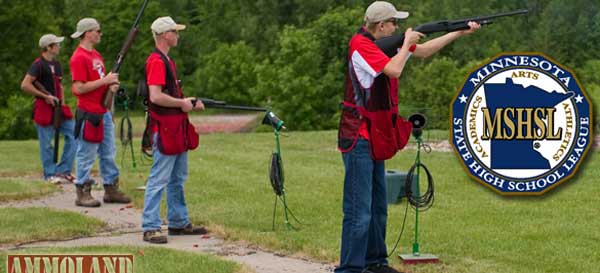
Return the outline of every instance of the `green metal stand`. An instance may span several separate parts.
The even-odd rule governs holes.
[[[279,123],[274,125],[274,133],[275,137],[276,149],[275,153],[277,157],[278,172],[278,176],[280,180],[281,190],[280,194],[276,191],[274,208],[273,213],[273,218],[272,229],[275,230],[275,223],[277,206],[278,200],[282,202],[284,213],[284,219],[287,230],[295,230],[289,219],[290,215],[294,220],[300,224],[300,222],[294,215],[287,205],[285,190],[285,181],[281,156],[280,140],[279,138],[280,134],[280,130],[283,126],[283,122],[279,120]]]
[[[419,210],[418,206],[415,210],[415,226],[414,241],[412,245],[412,254],[400,254],[399,256],[402,260],[404,264],[434,263],[440,262],[437,256],[430,254],[420,254],[420,246],[418,241],[419,237]],[[417,145],[417,155],[415,161],[416,166],[420,166],[421,161],[420,159],[420,155],[422,143],[422,138],[420,137],[416,137]],[[413,178],[412,183],[416,183],[416,191],[415,196],[420,196],[420,187],[419,183],[420,175],[420,167],[416,167],[416,178]]]
[[[280,196],[276,196],[277,199],[279,197],[282,202],[284,209],[285,225],[288,230],[292,230],[293,228],[289,220],[288,213],[288,209],[285,196],[285,187],[282,187],[282,195]],[[281,160],[281,156],[280,141],[279,137],[281,132],[277,129],[274,130],[274,131],[276,147],[276,152],[278,155],[280,162]],[[282,174],[281,177],[281,182],[282,186],[285,185],[285,178]]]
[[[129,97],[125,94],[122,105],[125,111],[125,114],[120,123],[121,128],[120,131],[121,135],[120,136],[122,145],[121,164],[121,168],[123,168],[124,158],[128,148],[131,152],[132,164],[134,171],[137,167],[133,148],[132,140],[129,136],[131,133],[132,126],[131,121],[129,117],[129,107],[128,109],[129,101]],[[128,127],[127,132],[124,132],[124,127],[126,122]],[[125,138],[123,134],[128,134]]]
[[[418,256],[419,256],[418,230],[419,221],[419,212],[418,207],[415,211],[415,229],[414,240],[412,249],[413,251],[413,255]],[[417,142],[417,154],[416,158],[415,163],[418,166],[420,165],[420,153],[422,141],[422,137],[418,137],[416,138]],[[420,196],[420,187],[419,183],[420,175],[420,168],[418,167],[416,169],[417,173],[416,180],[416,192],[415,196]],[[413,179],[413,183],[415,183],[414,181]]]

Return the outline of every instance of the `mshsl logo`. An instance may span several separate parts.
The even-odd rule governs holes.
[[[512,195],[540,195],[563,182],[574,175],[592,143],[592,107],[587,96],[573,73],[568,69],[545,55],[538,53],[500,54],[470,74],[451,105],[451,125],[453,146],[464,167],[474,179],[501,194]]]

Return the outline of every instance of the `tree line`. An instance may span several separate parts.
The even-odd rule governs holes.
[[[151,0],[140,23],[140,31],[121,69],[120,79],[130,96],[134,97],[137,81],[142,78],[145,59],[154,47],[149,25],[156,17],[168,15],[188,27],[181,34],[180,45],[169,53],[176,62],[186,95],[214,98],[231,103],[271,107],[294,130],[317,130],[337,128],[345,76],[344,69],[348,40],[360,27],[365,9],[372,1],[360,0],[263,0],[249,1],[185,0]],[[527,8],[530,15],[504,18],[472,35],[459,40],[426,60],[412,58],[400,80],[400,112],[404,115],[417,111],[428,113],[431,128],[448,128],[449,104],[469,71],[498,53],[534,51],[544,53],[573,70],[594,102],[600,101],[600,31],[600,3],[596,0],[506,0],[500,1],[456,0],[423,1],[409,0],[396,3],[397,8],[409,11],[411,16],[399,25],[400,31],[422,23],[445,19],[457,19]],[[37,43],[41,34],[52,33],[65,37],[59,58],[65,72],[64,84],[68,103],[74,107],[76,101],[70,93],[70,75],[68,61],[79,40],[70,39],[78,20],[84,17],[94,17],[101,23],[103,35],[97,50],[103,55],[106,67],[110,67],[126,36],[141,5],[142,0],[50,0],[44,1],[24,0],[16,1],[0,0],[0,22],[4,49],[0,52],[0,91],[0,139],[18,139],[35,138],[35,128],[30,125],[32,98],[20,92],[20,83],[29,65],[40,53]],[[139,100],[130,107],[141,111]]]

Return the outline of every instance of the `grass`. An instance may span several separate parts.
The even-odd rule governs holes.
[[[220,260],[220,259],[206,255],[155,247],[133,247],[97,246],[95,247],[69,248],[56,248],[34,249],[23,250],[7,252],[0,252],[0,272],[6,272],[6,264],[7,254],[25,254],[29,253],[34,254],[127,254],[134,255],[134,272],[151,273],[161,273],[165,272],[174,273],[186,273],[190,272],[205,273],[247,273],[252,272],[245,268],[232,262]]]
[[[594,182],[600,174],[600,163],[597,152],[591,152],[576,177],[541,197],[502,197],[468,178],[454,153],[434,152],[423,156],[422,160],[432,172],[436,185],[436,199],[434,207],[420,215],[419,222],[421,252],[437,254],[442,260],[442,264],[410,267],[411,272],[467,272],[472,273],[515,272],[594,272],[597,268],[595,257],[600,256],[600,219],[597,215],[597,205],[600,201],[600,196],[594,193],[600,191],[600,184]],[[285,169],[288,204],[302,223],[295,232],[284,229],[281,210],[277,212],[276,231],[271,230],[272,213],[274,197],[267,176],[269,157],[274,146],[273,133],[225,134],[202,135],[199,149],[189,154],[189,178],[186,184],[186,195],[190,216],[195,224],[205,224],[232,240],[243,240],[262,247],[329,262],[337,262],[339,251],[342,213],[341,209],[343,170],[340,153],[336,149],[336,131],[321,132],[292,132],[281,138],[282,154]],[[122,170],[123,187],[135,198],[136,206],[142,207],[143,193],[132,189],[143,184],[149,174],[149,166],[141,166],[134,172],[127,163]],[[14,161],[23,162],[29,166],[20,166],[10,163],[0,169],[0,173],[34,168],[35,142],[0,142],[1,149],[30,149],[32,153],[18,153]],[[388,228],[388,246],[393,246],[401,227],[405,204],[390,205]],[[414,159],[415,150],[404,150],[386,164],[388,169],[408,170]],[[410,253],[413,236],[414,212],[409,210],[406,231],[400,243],[399,253]],[[397,258],[390,258],[391,262],[402,268]],[[447,139],[447,132],[441,132],[439,138]],[[133,147],[140,147],[137,141]]]
[[[40,181],[24,181],[13,179],[0,179],[0,203],[9,201],[27,199],[41,196],[55,192],[59,189],[54,185]]]
[[[28,242],[39,240],[55,240],[75,237],[92,235],[95,231],[105,226],[103,222],[90,217],[85,216],[78,213],[58,211],[53,209],[43,208],[0,208],[0,231],[0,244],[12,244]]]

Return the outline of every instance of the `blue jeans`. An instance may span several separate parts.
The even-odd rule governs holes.
[[[77,160],[76,164],[77,168],[76,173],[76,184],[82,184],[89,180],[90,180],[90,173],[97,156],[99,157],[100,173],[104,184],[112,185],[119,176],[119,171],[116,165],[115,160],[116,153],[114,125],[111,112],[109,111],[103,115],[104,129],[104,136],[101,143],[95,143],[89,142],[83,139],[83,132],[85,125],[84,123],[80,132],[77,152],[76,156]]]
[[[385,242],[387,218],[387,203],[384,161],[375,161],[371,158],[369,143],[360,137],[355,147],[349,152],[342,154],[345,170],[343,201],[344,220],[343,218],[340,263],[334,272],[338,273],[361,272],[368,266],[378,264],[387,265],[387,251]]]
[[[187,151],[177,155],[165,155],[160,152],[156,146],[157,134],[153,134],[153,163],[146,187],[144,202],[144,207],[142,217],[142,227],[143,231],[159,230],[161,228],[160,209],[160,204],[163,192],[166,186],[167,194],[167,212],[168,226],[171,228],[182,228],[190,223],[187,207],[184,195],[184,184],[188,175],[188,168]]]
[[[77,144],[74,138],[74,120],[64,120],[59,129],[59,131],[64,137],[63,148],[63,152],[59,162],[56,165],[53,160],[54,152],[53,143],[52,141],[54,137],[55,130],[53,126],[42,126],[35,124],[38,136],[40,148],[40,158],[42,163],[44,179],[46,179],[57,174],[71,174],[73,166]]]

